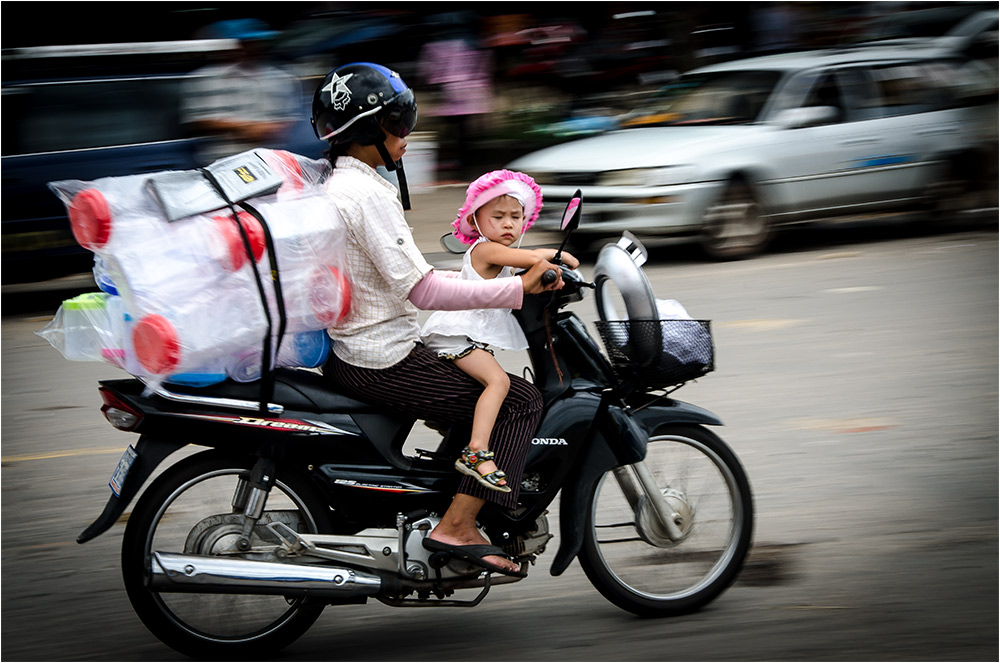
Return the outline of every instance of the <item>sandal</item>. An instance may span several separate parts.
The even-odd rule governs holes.
[[[498,469],[483,475],[478,470],[478,466],[485,462],[494,460],[495,454],[491,451],[474,451],[467,446],[461,451],[461,457],[455,461],[455,468],[462,473],[474,478],[482,485],[492,490],[505,493],[512,492],[510,487],[499,483],[500,479],[505,479],[506,475],[503,471]]]

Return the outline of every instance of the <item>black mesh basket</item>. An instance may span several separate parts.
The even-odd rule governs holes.
[[[666,388],[679,385],[702,376],[714,370],[714,349],[709,320],[662,320],[597,321],[596,325],[615,373],[620,379],[631,380],[648,389]]]

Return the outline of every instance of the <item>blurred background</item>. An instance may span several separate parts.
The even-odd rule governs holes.
[[[454,266],[437,243],[464,197],[464,185],[482,172],[575,138],[604,137],[636,112],[650,114],[655,97],[689,69],[763,54],[815,49],[843,52],[871,40],[917,39],[985,69],[993,87],[991,132],[996,138],[997,2],[660,2],[504,3],[344,2],[2,2],[2,66],[3,474],[3,660],[177,660],[140,623],[125,598],[118,567],[122,527],[82,547],[73,541],[108,499],[107,477],[132,435],[112,431],[101,415],[96,381],[125,376],[109,363],[68,362],[37,335],[63,299],[94,290],[93,255],[75,243],[62,203],[45,183],[198,167],[215,140],[248,141],[318,157],[324,147],[309,127],[310,97],[318,79],[338,64],[369,59],[392,67],[418,92],[420,119],[405,156],[415,209],[407,214],[419,247],[436,267]],[[719,355],[717,373],[686,386],[680,397],[718,413],[752,480],[758,516],[753,552],[737,584],[706,611],[667,622],[641,620],[619,613],[589,586],[578,564],[560,578],[548,577],[548,558],[521,584],[501,587],[475,611],[402,611],[376,604],[333,608],[286,656],[288,660],[478,660],[483,651],[442,631],[450,623],[484,634],[511,660],[993,660],[997,654],[998,350],[997,214],[994,200],[984,223],[927,231],[889,222],[837,223],[795,237],[754,260],[710,262],[684,247],[653,247],[646,269],[657,297],[676,298],[696,317],[710,319]],[[552,244],[540,221],[527,241]],[[511,373],[523,372],[520,356],[505,352]],[[586,300],[577,309],[586,323],[597,316]],[[872,158],[871,166],[893,173],[891,160]],[[815,166],[818,141],[802,161]],[[921,119],[900,111],[885,121]],[[584,214],[600,207],[591,195]],[[907,40],[898,53],[916,52]]]
[[[309,122],[309,104],[316,81],[339,63],[368,60],[392,67],[417,91],[421,117],[408,154],[411,187],[465,181],[539,148],[615,128],[620,118],[681,73],[698,66],[760,54],[832,47],[887,37],[945,38],[976,14],[992,10],[994,19],[948,46],[997,70],[996,3],[872,2],[670,2],[533,3],[333,2],[231,3],[165,2],[120,3],[12,2],[3,3],[3,283],[41,279],[86,269],[90,257],[73,242],[61,203],[44,186],[46,182],[196,167],[214,155],[238,152],[241,145],[264,145],[318,157],[324,145],[315,140]],[[241,60],[269,76],[243,76],[242,81],[197,88],[197,81],[238,68]],[[225,112],[256,122],[257,128],[211,125]],[[214,134],[225,133],[227,144],[206,149]],[[235,94],[253,84],[256,95]],[[238,107],[237,98],[258,100]]]

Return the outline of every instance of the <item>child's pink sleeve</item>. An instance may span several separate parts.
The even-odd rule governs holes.
[[[523,299],[523,283],[521,278],[503,278],[480,281],[470,281],[463,279],[451,278],[432,270],[409,292],[408,299],[421,310],[460,310],[490,308],[520,309]]]

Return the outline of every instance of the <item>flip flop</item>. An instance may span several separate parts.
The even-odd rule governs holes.
[[[508,570],[486,561],[482,558],[489,556],[498,556],[508,559],[512,559],[498,547],[484,544],[476,545],[451,545],[429,538],[423,538],[423,548],[432,551],[446,553],[457,559],[464,561],[489,571],[509,576],[523,578],[527,576],[525,572]]]

